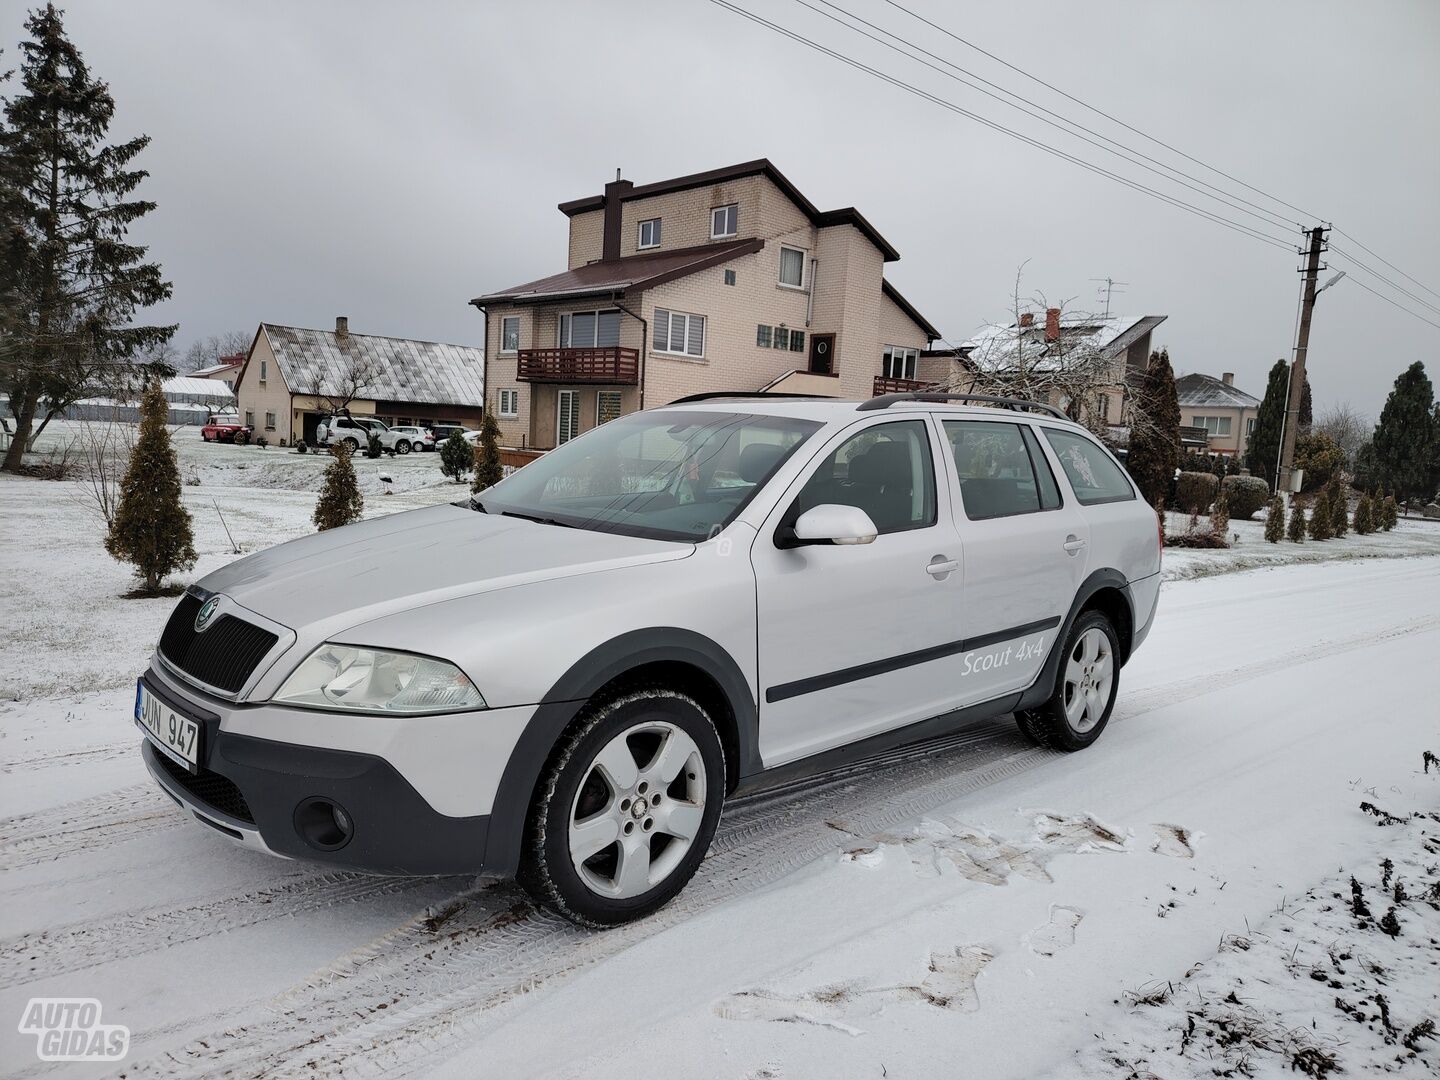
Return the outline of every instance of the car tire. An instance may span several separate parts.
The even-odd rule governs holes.
[[[725,794],[726,769],[723,746],[712,719],[694,699],[672,689],[652,687],[626,693],[591,707],[561,739],[542,775],[527,818],[525,845],[517,878],[537,902],[580,925],[602,929],[645,917],[679,894],[703,860],[717,827]]]
[[[232,438],[233,442],[238,445],[246,445],[249,441],[249,435],[243,431],[241,432],[237,432]]]
[[[358,441],[352,437],[347,437],[341,441],[348,447],[352,454],[357,451],[358,451],[359,445]]]
[[[1110,621],[1102,612],[1091,610],[1083,613],[1076,620],[1067,636],[1051,697],[1039,707],[1015,712],[1017,722],[1022,732],[1035,744],[1051,749],[1073,751],[1084,749],[1096,741],[1108,723],[1118,690],[1120,659],[1118,638]]]
[[[395,447],[395,452],[396,452],[402,455],[407,455],[410,453],[411,447],[410,443],[403,441],[399,441]]]

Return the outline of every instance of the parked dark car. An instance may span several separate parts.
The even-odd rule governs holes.
[[[442,425],[428,428],[433,435],[433,447],[437,449],[440,445],[454,433],[459,432],[463,435],[466,429],[461,426],[455,425]]]

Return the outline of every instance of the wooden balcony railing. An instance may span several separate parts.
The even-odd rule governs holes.
[[[594,383],[637,385],[639,376],[638,350],[619,347],[567,348],[522,349],[518,351],[518,378],[524,381]]]
[[[930,388],[933,384],[911,379],[891,378],[883,376],[875,376],[873,381],[872,396],[876,397],[889,393],[910,392],[924,390]]]

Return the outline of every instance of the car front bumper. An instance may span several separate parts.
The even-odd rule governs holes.
[[[320,861],[376,873],[404,875],[483,873],[490,825],[490,813],[452,815],[440,812],[390,760],[378,753],[299,744],[230,730],[264,707],[235,706],[213,700],[152,669],[142,676],[148,690],[172,709],[202,724],[199,766],[192,771],[160,751],[146,738],[141,755],[154,780],[175,802],[201,822],[246,847],[276,855]],[[314,815],[334,812],[348,827],[343,836],[316,831]],[[438,743],[432,749],[436,755],[452,755],[474,749]],[[493,719],[486,711],[466,714],[467,723],[482,725]],[[476,761],[474,772],[476,784],[492,769]],[[393,725],[425,723],[425,719],[393,718]],[[342,726],[352,718],[332,715],[322,718]],[[313,722],[316,714],[308,713],[299,719]],[[504,731],[511,726],[502,719],[497,726]]]

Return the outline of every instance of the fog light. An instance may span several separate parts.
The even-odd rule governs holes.
[[[337,804],[327,799],[317,797],[305,800],[297,806],[294,817],[295,827],[301,838],[312,847],[322,850],[336,850],[348,843],[353,833],[353,823],[347,812]]]

